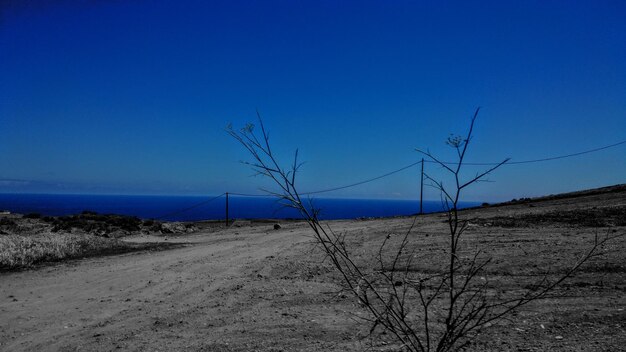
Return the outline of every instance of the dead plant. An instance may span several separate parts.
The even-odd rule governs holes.
[[[446,256],[447,262],[439,272],[428,274],[414,268],[421,257],[417,254],[418,244],[409,237],[417,222],[417,216],[409,229],[393,242],[390,235],[386,236],[378,250],[377,264],[373,267],[358,264],[347,248],[344,234],[334,232],[330,226],[323,225],[318,217],[319,210],[315,208],[309,198],[303,199],[296,186],[296,178],[302,164],[298,160],[298,150],[287,169],[281,166],[271,148],[268,134],[258,113],[260,135],[255,134],[255,125],[249,124],[240,130],[234,130],[230,125],[226,131],[252,155],[252,162],[243,162],[252,167],[258,174],[268,178],[278,187],[278,191],[265,191],[281,200],[283,205],[298,210],[313,231],[315,239],[332,263],[340,277],[343,288],[355,297],[363,309],[369,313],[365,319],[371,323],[370,334],[381,330],[393,336],[401,349],[412,351],[450,351],[464,347],[483,329],[529,303],[550,296],[557,286],[572,275],[586,262],[592,258],[602,254],[601,247],[616,236],[596,237],[588,250],[568,269],[557,277],[546,274],[516,297],[503,297],[490,287],[490,282],[484,278],[484,270],[492,260],[479,251],[469,256],[459,256],[462,235],[468,228],[468,222],[459,216],[459,201],[464,190],[475,183],[484,181],[485,177],[506,163],[506,159],[467,179],[463,179],[463,168],[478,112],[478,108],[471,120],[468,132],[465,137],[456,136],[448,138],[447,143],[456,151],[457,161],[453,163],[443,162],[428,151],[418,151],[443,168],[453,179],[453,187],[447,188],[442,181],[426,175],[432,186],[440,191],[447,218],[448,235]]]

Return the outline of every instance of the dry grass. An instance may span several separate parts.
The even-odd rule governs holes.
[[[58,261],[89,256],[97,254],[103,254],[129,250],[133,247],[119,240],[104,238],[87,234],[79,234],[57,233],[55,234],[45,233],[30,236],[12,235],[0,236],[0,270],[11,270],[31,267],[37,263]]]

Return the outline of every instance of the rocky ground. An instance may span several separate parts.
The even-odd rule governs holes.
[[[145,251],[67,261],[26,270],[0,273],[0,350],[13,351],[183,351],[332,351],[393,350],[397,347],[389,335],[368,335],[370,326],[359,319],[367,314],[351,296],[340,291],[339,277],[314,242],[309,228],[303,222],[283,222],[277,230],[272,222],[238,222],[228,227],[203,223],[182,226],[190,231],[167,234],[152,232],[126,233],[122,240],[134,243],[178,243],[177,248],[161,251]],[[544,272],[556,273],[568,269],[592,244],[595,236],[626,234],[626,186],[593,192],[520,201],[461,212],[470,224],[462,245],[469,251],[480,249],[493,258],[484,275],[503,292],[514,292],[528,286]],[[487,328],[467,350],[474,351],[626,351],[626,240],[622,236],[604,249],[605,255],[588,263],[572,278],[564,283],[554,298],[532,303],[517,313]],[[413,218],[327,221],[334,231],[346,233],[346,242],[354,255],[365,263],[388,235],[397,236],[410,228]],[[445,247],[446,222],[442,213],[419,217],[410,238],[424,253],[421,270],[438,270],[442,256],[437,253]]]

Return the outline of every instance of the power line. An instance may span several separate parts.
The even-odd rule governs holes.
[[[624,144],[626,144],[626,140],[620,142],[605,146],[584,151],[576,153],[552,157],[549,157],[541,159],[529,160],[513,162],[509,162],[506,164],[524,164],[529,163],[549,161],[554,160],[567,158],[582,155],[591,153],[607,149]]]
[[[400,172],[410,168],[421,163],[420,161],[408,165],[390,172],[386,173],[382,175],[347,185],[326,189],[314,191],[306,192],[298,192],[302,195],[307,195],[323,193],[344,189],[375,181],[376,180],[381,179]],[[238,196],[251,197],[267,197],[268,195],[251,194],[233,193],[229,192],[229,194]]]
[[[307,195],[323,193],[349,188],[381,179],[400,172],[410,168],[421,163],[420,161],[408,165],[396,170],[387,173],[379,176],[358,182],[347,185],[331,188],[322,190],[300,193],[303,195]]]
[[[209,203],[225,195],[225,193],[222,193],[222,194],[202,202],[198,203],[186,208],[170,213],[160,216],[154,219],[160,220],[164,218],[169,217],[180,214]]]
[[[549,157],[538,159],[534,159],[518,161],[509,161],[503,165],[505,166],[508,165],[525,164],[549,161],[567,158],[591,153],[607,149],[621,145],[626,144],[626,140],[620,142],[609,145],[580,152],[557,156]],[[482,163],[476,163],[464,162],[463,165],[487,166],[491,166],[500,164],[498,162]],[[447,165],[455,165],[458,163],[452,162],[440,162]],[[432,160],[425,160],[425,162],[439,164],[439,162]]]
[[[578,156],[595,152],[615,147],[621,145],[626,144],[626,140],[616,143],[575,153],[536,159],[516,161],[509,161],[502,166],[536,163],[555,160]],[[378,176],[357,182],[346,185],[320,190],[300,193],[302,195],[308,195],[324,193],[350,188],[378,180],[406,170],[421,163],[423,161],[418,161]],[[161,219],[179,214],[204,205],[225,195],[224,193],[217,196],[178,211],[163,215],[155,219]],[[486,166],[497,165],[501,163],[473,162],[464,162],[463,165]],[[257,194],[235,193],[228,192],[231,195],[246,197],[266,197],[269,195]],[[452,162],[439,162],[432,160],[424,160],[424,162],[437,164],[454,165],[459,164]]]
[[[238,193],[228,192],[230,196],[231,195],[247,197],[266,197],[269,195],[257,194],[250,194]]]
[[[626,140],[620,142],[580,152],[557,156],[536,159],[517,161],[509,161],[502,166],[525,164],[549,161],[567,158],[591,153],[607,149],[621,145],[626,144]],[[410,168],[421,163],[421,161],[418,161],[379,176],[346,185],[315,191],[305,192],[299,193],[302,195],[308,195],[324,193],[340,190],[353,187],[375,181],[395,174]],[[487,162],[464,162],[463,165],[484,166],[491,166],[500,164],[501,163]],[[262,197],[268,195],[239,194],[234,193],[230,194],[249,197]],[[439,162],[432,160],[424,160],[424,162],[438,164]],[[447,165],[455,165],[458,163],[450,162],[440,162]]]

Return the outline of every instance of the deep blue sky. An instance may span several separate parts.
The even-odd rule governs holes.
[[[577,152],[626,139],[626,1],[480,1],[476,2],[330,1],[3,1],[0,16],[0,192],[171,194],[218,194],[224,192],[255,192],[264,182],[238,161],[249,159],[243,150],[223,130],[230,121],[237,127],[255,119],[255,109],[261,111],[278,153],[287,161],[297,147],[306,163],[299,183],[302,191],[331,187],[376,176],[420,159],[414,148],[427,148],[449,160],[453,155],[443,142],[450,133],[464,133],[474,108],[482,106],[469,161],[495,161],[507,157],[520,160]],[[497,200],[554,193],[626,182],[626,145],[598,153],[549,163],[505,167],[492,176],[493,183],[482,184],[468,191],[466,200]],[[418,168],[376,182],[327,195],[335,197],[414,198],[419,194]],[[427,198],[438,199],[438,193],[428,189]],[[437,178],[440,174],[432,165],[427,168]]]

